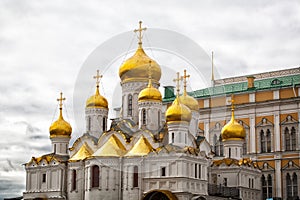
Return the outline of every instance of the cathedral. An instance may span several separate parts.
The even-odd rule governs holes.
[[[95,199],[170,200],[241,199],[245,200],[260,199],[299,199],[300,181],[300,137],[299,133],[300,107],[300,68],[214,80],[211,87],[189,92],[187,92],[187,80],[189,76],[186,70],[174,77],[174,86],[165,87],[164,97],[159,90],[162,72],[160,65],[145,53],[142,43],[142,29],[141,22],[139,28],[135,31],[139,33],[139,43],[134,55],[123,62],[119,68],[120,84],[122,88],[122,102],[118,118],[112,119],[108,129],[109,101],[102,95],[99,87],[102,76],[98,70],[94,77],[96,81],[94,95],[87,97],[85,108],[86,131],[70,145],[69,142],[72,136],[72,126],[63,118],[63,93],[58,99],[60,112],[58,118],[49,128],[49,136],[52,146],[51,153],[35,157],[25,164],[26,176],[26,190],[23,194],[23,199],[67,199],[90,200]]]

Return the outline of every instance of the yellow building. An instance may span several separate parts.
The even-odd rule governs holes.
[[[300,192],[300,136],[299,132],[300,110],[300,68],[295,68],[237,77],[214,80],[213,88],[211,87],[191,92],[189,94],[198,100],[200,110],[199,129],[199,135],[204,135],[209,142],[215,154],[215,158],[224,157],[222,136],[220,135],[222,127],[230,120],[230,103],[231,97],[233,94],[236,106],[236,118],[241,125],[243,125],[246,131],[246,136],[243,151],[244,156],[248,157],[257,162],[258,166],[262,172],[261,179],[262,199],[270,198],[295,199],[299,198]],[[164,104],[168,104],[174,98],[169,88],[166,88],[164,100]]]

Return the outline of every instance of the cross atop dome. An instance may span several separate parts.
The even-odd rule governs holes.
[[[140,49],[142,46],[142,37],[143,39],[142,31],[146,31],[148,29],[146,27],[142,28],[142,21],[139,21],[139,28],[134,30],[135,34],[137,32],[139,32],[138,38],[139,42],[138,42]]]
[[[97,72],[96,76],[93,76],[94,79],[96,79],[96,86],[99,87],[100,79],[104,76],[100,74],[98,69]]]
[[[179,96],[180,88],[180,81],[182,81],[182,75],[181,77],[179,72],[175,73],[177,74],[177,78],[173,79],[174,82],[176,82],[176,96],[178,97]]]
[[[57,99],[58,102],[59,100],[59,104],[60,108],[59,106],[60,110],[62,110],[63,102],[63,101],[67,99],[64,97],[63,98],[63,94],[64,93],[60,92],[60,98]]]
[[[184,83],[183,87],[184,85],[184,91],[183,92],[185,96],[186,94],[187,80],[187,78],[190,78],[190,75],[187,75],[186,70],[185,68],[184,73],[184,75],[180,77],[182,78],[180,79],[183,79],[183,85]]]

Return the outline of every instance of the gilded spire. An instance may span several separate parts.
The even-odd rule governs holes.
[[[212,65],[211,78],[212,87],[214,87],[215,78],[214,77],[214,53],[212,50]]]
[[[174,82],[176,82],[176,96],[179,97],[180,87],[180,81],[182,81],[182,77],[181,77],[179,72],[175,73],[177,74],[177,78],[173,79]]]
[[[139,48],[142,48],[142,37],[143,39],[142,31],[145,31],[147,28],[146,27],[142,28],[142,21],[139,21],[139,28],[134,30],[135,34],[137,32],[139,32],[138,38],[139,42],[138,41]]]
[[[148,84],[148,88],[152,87],[152,73],[151,64],[151,60],[149,61],[148,72],[148,77],[149,81]]]
[[[234,95],[232,93],[231,97],[231,101],[230,99],[231,105],[232,119],[230,120],[234,120],[234,116],[235,118],[234,113],[234,101],[235,103],[234,99]]]
[[[59,117],[61,119],[63,119],[62,112],[63,101],[67,99],[64,97],[63,98],[63,94],[64,93],[60,92],[60,98],[57,99],[57,100],[59,103],[60,114]]]
[[[191,76],[186,74],[186,68],[184,71],[184,75],[180,77],[182,78],[180,79],[183,79],[183,85],[184,83],[183,87],[184,85],[183,95],[186,96],[187,94],[187,89],[186,91],[187,83],[187,78],[191,78],[189,77]]]

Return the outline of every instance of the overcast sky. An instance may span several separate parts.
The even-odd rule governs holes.
[[[100,45],[114,36],[132,30],[137,27],[138,21],[142,20],[147,28],[167,29],[183,34],[201,46],[209,55],[211,51],[215,51],[215,62],[218,78],[222,78],[290,68],[300,65],[300,1],[294,1],[210,1],[153,0],[149,1],[85,1],[71,0],[67,1],[57,0],[46,1],[34,0],[0,0],[0,132],[1,136],[0,145],[0,198],[20,195],[25,188],[25,171],[22,164],[28,162],[32,156],[40,156],[50,151],[49,126],[57,117],[57,104],[56,99],[62,90],[67,98],[64,116],[73,126],[73,136],[72,141],[81,134],[81,129],[76,126],[72,106],[75,83],[80,70],[87,57]],[[118,81],[118,71],[108,70],[113,78]],[[87,87],[92,95],[94,88],[93,81]],[[102,85],[105,89],[105,78]]]

